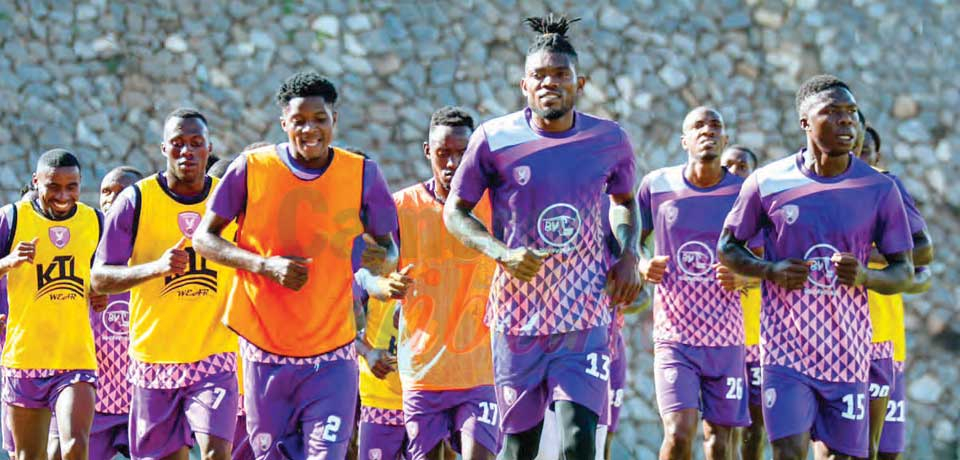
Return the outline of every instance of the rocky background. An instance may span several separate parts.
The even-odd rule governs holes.
[[[196,106],[207,114],[218,155],[229,156],[255,140],[282,140],[273,95],[281,80],[296,70],[314,68],[335,78],[342,95],[338,132],[339,143],[365,150],[379,161],[393,187],[404,186],[430,173],[419,152],[431,111],[444,103],[468,106],[482,121],[522,107],[518,85],[524,51],[532,38],[521,24],[522,17],[548,12],[543,2],[505,0],[446,2],[328,0],[303,3],[296,1],[48,1],[2,0],[0,10],[0,199],[13,200],[40,152],[61,145],[79,153],[84,164],[84,199],[93,204],[99,178],[111,167],[125,163],[150,171],[161,168],[160,135],[163,116],[178,105]],[[700,104],[717,105],[727,120],[732,140],[760,150],[764,160],[776,159],[802,146],[793,103],[794,93],[802,79],[821,72],[833,73],[850,82],[868,119],[880,131],[889,168],[902,177],[928,217],[938,250],[937,285],[929,294],[909,299],[909,458],[958,458],[960,413],[958,366],[960,277],[953,268],[960,246],[957,230],[960,189],[946,187],[960,168],[951,150],[960,144],[958,129],[960,4],[947,0],[740,0],[694,1],[600,0],[589,2],[550,2],[550,10],[584,18],[571,29],[589,83],[578,108],[618,120],[631,135],[641,172],[684,160],[679,144],[679,125],[687,109]],[[617,445],[618,458],[654,458],[661,436],[653,395],[649,316],[632,320],[631,384]]]

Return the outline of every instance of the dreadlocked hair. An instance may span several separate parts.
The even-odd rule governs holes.
[[[576,61],[578,56],[574,48],[567,37],[567,33],[571,24],[580,20],[580,18],[569,19],[565,16],[555,16],[551,13],[544,17],[529,17],[524,20],[538,35],[527,51],[527,55],[531,55],[541,51],[564,54]]]

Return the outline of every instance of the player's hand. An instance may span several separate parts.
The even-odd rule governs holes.
[[[546,257],[551,254],[547,251],[521,247],[519,248],[509,249],[503,257],[498,262],[509,274],[523,282],[529,282],[537,275]]]
[[[383,379],[391,372],[395,371],[397,362],[396,357],[389,353],[387,350],[372,348],[363,355],[375,377],[379,379]]]
[[[606,290],[611,298],[611,306],[629,305],[636,299],[643,287],[643,283],[636,268],[639,262],[638,257],[634,252],[625,252],[610,269],[607,274]]]
[[[189,240],[185,237],[181,237],[177,244],[166,250],[156,262],[158,266],[157,271],[158,275],[162,276],[174,274],[179,275],[185,273],[189,265],[189,255],[184,248]]]
[[[6,333],[7,315],[5,314],[0,314],[0,333],[4,334]]]
[[[801,289],[805,284],[808,278],[811,263],[800,259],[791,258],[778,261],[769,266],[765,278],[773,282],[784,289],[791,290]]]
[[[308,279],[309,266],[312,262],[312,259],[292,256],[273,256],[266,259],[263,263],[261,273],[286,288],[296,291],[300,290],[304,286]]]
[[[637,297],[631,304],[623,306],[620,311],[624,314],[635,314],[640,313],[648,309],[651,304],[651,297],[648,290],[642,288]]]
[[[99,313],[105,310],[108,304],[108,295],[96,293],[91,290],[89,294],[89,302],[90,306],[95,312]]]
[[[33,263],[36,252],[36,247],[38,240],[37,236],[29,242],[18,242],[15,247],[10,250],[9,254],[0,261],[3,265],[9,269],[15,268],[25,263]]]
[[[361,255],[361,266],[368,269],[373,274],[378,275],[384,272],[384,266],[387,256],[387,249],[379,244],[373,236],[365,232],[362,236],[363,241],[365,242],[364,249]]]
[[[726,291],[732,291],[744,288],[746,284],[744,278],[739,276],[729,268],[719,263],[714,265],[716,279],[721,286]]]
[[[410,264],[398,272],[395,271],[387,276],[376,276],[373,281],[367,285],[367,291],[370,296],[378,300],[397,299],[401,299],[405,297],[408,291],[414,282],[412,278],[408,276],[414,265]]]
[[[656,256],[650,259],[641,259],[638,265],[639,271],[644,280],[651,283],[658,284],[662,281],[663,276],[667,271],[667,263],[669,262],[670,256]]]
[[[866,273],[858,259],[853,254],[842,252],[837,252],[831,257],[831,261],[834,265],[838,280],[841,284],[852,287],[863,285],[866,280]]]

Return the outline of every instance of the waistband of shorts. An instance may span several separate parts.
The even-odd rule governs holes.
[[[404,415],[402,410],[396,409],[386,409],[367,406],[361,406],[360,421],[363,422],[383,425],[400,426],[404,426]]]
[[[199,361],[188,363],[146,363],[131,358],[128,370],[128,381],[138,387],[148,389],[173,389],[182,388],[199,382],[210,376],[227,372],[237,372],[237,357],[235,352],[225,352],[211,355]]]
[[[355,346],[352,342],[331,351],[317,355],[308,357],[293,357],[275,354],[262,349],[240,336],[240,355],[244,360],[257,363],[270,364],[293,365],[315,365],[333,361],[344,360],[357,360]]]

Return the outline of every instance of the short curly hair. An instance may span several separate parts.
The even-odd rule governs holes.
[[[310,97],[317,96],[322,97],[327,104],[336,104],[338,98],[338,94],[335,85],[327,78],[314,71],[305,71],[296,73],[284,81],[281,85],[276,95],[276,102],[282,107],[287,105],[291,99],[302,97]]]
[[[850,87],[836,76],[824,74],[812,77],[803,83],[797,91],[795,101],[796,109],[801,118],[806,111],[808,100],[813,96],[834,89],[844,89],[852,93]]]
[[[470,129],[474,129],[474,121],[471,115],[463,108],[454,106],[444,106],[434,112],[431,117],[430,124],[430,129],[436,126],[465,127]]]

